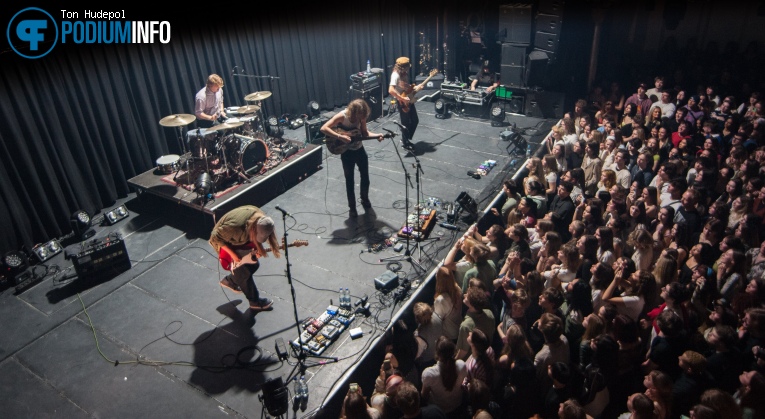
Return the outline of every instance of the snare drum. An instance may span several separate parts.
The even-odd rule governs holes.
[[[166,174],[170,174],[179,170],[180,168],[180,155],[166,155],[162,156],[156,160],[157,170],[161,173]]]
[[[227,138],[224,144],[228,161],[249,175],[260,171],[270,154],[267,146],[263,140],[255,138],[238,135],[234,135]]]

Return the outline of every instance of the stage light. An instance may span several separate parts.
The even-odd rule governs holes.
[[[3,258],[3,271],[6,278],[12,281],[16,279],[14,278],[29,266],[28,261],[28,257],[22,251],[10,251],[5,254]]]
[[[86,211],[82,210],[78,210],[73,213],[70,218],[70,224],[73,230],[74,237],[80,241],[84,240],[94,235],[95,231],[89,227],[91,227],[92,220],[90,216]]]
[[[434,105],[436,114],[436,118],[440,119],[444,119],[448,113],[448,103],[443,99],[437,99]]]
[[[504,107],[498,104],[494,104],[491,109],[491,127],[499,127],[504,125],[505,116],[505,112]]]
[[[123,219],[128,217],[129,213],[125,205],[120,205],[122,206],[117,207],[106,213],[105,218],[107,224],[112,225]]]
[[[268,134],[272,137],[278,138],[282,138],[284,132],[281,126],[280,126],[278,118],[274,116],[270,116],[267,121]]]
[[[307,108],[307,114],[309,119],[320,115],[320,107],[318,102],[312,100],[308,103]]]
[[[39,245],[32,249],[32,251],[36,257],[40,262],[44,262],[62,251],[62,248],[58,240],[54,239],[44,244]]]
[[[265,408],[271,416],[280,416],[285,414],[288,412],[289,402],[289,395],[288,390],[284,385],[283,379],[280,377],[268,380],[263,384],[262,389],[263,395],[259,397]]]
[[[211,195],[213,184],[212,178],[209,173],[203,171],[198,177],[195,182],[195,187],[194,191],[206,202],[210,197],[207,195]]]

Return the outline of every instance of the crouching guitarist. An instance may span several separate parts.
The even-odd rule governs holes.
[[[267,252],[263,245],[267,241],[275,257],[280,258],[280,247],[275,234],[274,221],[256,206],[241,206],[230,211],[217,221],[209,240],[210,245],[215,249],[216,253],[228,252],[235,261],[250,254],[253,262],[229,267],[230,273],[220,281],[220,285],[238,293],[243,293],[249,301],[249,308],[255,312],[273,310],[273,300],[261,297],[253,277],[259,266],[258,258],[267,257]]]
[[[367,103],[362,99],[355,99],[349,103],[348,107],[334,116],[321,127],[321,131],[328,137],[342,141],[348,145],[347,150],[341,153],[341,158],[345,179],[347,197],[350,217],[357,217],[354,177],[355,166],[358,166],[360,177],[360,192],[361,204],[365,210],[371,209],[371,203],[369,199],[369,189],[370,185],[368,163],[368,157],[361,141],[354,140],[347,133],[351,131],[356,131],[364,138],[375,137],[379,141],[383,141],[384,135],[369,132],[367,128],[367,120],[371,112]]]

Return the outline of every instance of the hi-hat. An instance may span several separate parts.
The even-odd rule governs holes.
[[[172,115],[162,118],[159,122],[160,126],[170,127],[174,127],[183,126],[187,125],[196,120],[195,115],[189,114],[175,114],[177,115]]]
[[[268,91],[262,91],[258,92],[252,93],[244,97],[245,102],[246,101],[260,101],[269,98],[272,94],[272,92]]]
[[[245,123],[241,121],[236,121],[238,122],[229,122],[220,124],[206,129],[206,132],[212,132],[226,130],[236,128],[241,126]]]
[[[237,112],[241,114],[247,114],[256,112],[260,110],[260,106],[254,105],[249,105],[245,106],[242,106],[237,109]]]

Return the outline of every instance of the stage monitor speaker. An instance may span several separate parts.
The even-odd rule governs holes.
[[[444,74],[438,73],[431,78],[423,87],[422,92],[423,93],[417,96],[422,96],[434,93],[439,90],[441,85],[444,81]],[[426,75],[417,75],[415,78],[415,85],[419,84],[426,80],[429,77]],[[471,74],[477,73],[477,71]]]
[[[542,14],[563,16],[564,2],[563,0],[539,0],[537,6],[537,13]]]
[[[547,75],[547,68],[549,60],[548,54],[544,51],[534,50],[529,55],[526,70],[526,86],[531,87],[544,87]]]
[[[360,99],[358,98],[364,99],[371,109],[371,113],[367,121],[372,121],[382,116],[383,102],[381,95],[381,86],[374,87],[376,88],[364,90],[350,89],[350,100]]]
[[[499,16],[498,41],[505,43],[510,43],[522,45],[528,45],[531,43],[532,23],[532,9],[530,4],[513,3],[515,4],[507,4],[499,6]]]
[[[559,119],[563,118],[564,110],[564,101],[565,97],[564,93],[543,91],[527,91],[525,105],[525,115],[531,117],[549,119]]]

